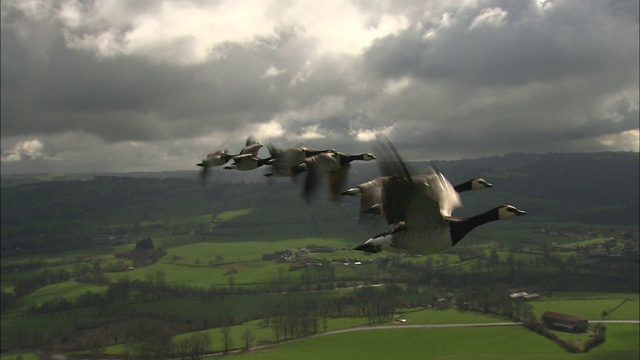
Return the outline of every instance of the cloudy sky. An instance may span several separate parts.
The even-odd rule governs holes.
[[[639,15],[638,0],[530,1],[491,0],[309,1],[294,0],[68,1],[1,0],[1,173],[44,172],[118,172],[198,169],[194,165],[208,153],[225,147],[236,153],[250,134],[276,146],[304,145],[314,148],[335,148],[351,154],[372,151],[375,134],[386,134],[406,158],[438,160],[480,157],[518,152],[639,151]]]

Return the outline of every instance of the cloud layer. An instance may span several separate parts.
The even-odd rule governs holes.
[[[359,153],[371,150],[376,133],[386,133],[407,159],[469,158],[513,152],[580,151],[638,151],[639,123],[639,34],[637,1],[399,1],[321,1],[144,1],[126,2],[97,0],[91,3],[68,1],[2,1],[1,88],[2,172],[188,170],[208,152],[226,147],[238,151],[249,134],[280,146],[299,144]]]

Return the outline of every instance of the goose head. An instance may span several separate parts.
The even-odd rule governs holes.
[[[485,180],[481,178],[476,178],[471,180],[470,179],[471,186],[471,190],[475,190],[492,187],[493,185]]]
[[[496,208],[498,215],[498,220],[505,220],[524,215],[526,215],[526,212],[522,210],[516,208],[515,206],[511,205],[504,205],[497,208]]]
[[[369,153],[368,153],[360,155],[362,156],[362,160],[366,161],[375,160],[376,158],[375,156]]]

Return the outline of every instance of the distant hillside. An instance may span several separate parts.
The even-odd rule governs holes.
[[[265,179],[260,169],[252,172],[214,170],[208,185],[203,187],[198,185],[198,171],[102,175],[97,177],[89,174],[2,176],[1,201],[1,238],[41,235],[77,236],[101,233],[134,227],[143,222],[160,221],[169,218],[204,215],[227,210],[254,207],[281,206],[289,217],[303,216],[300,208],[306,206],[300,199],[300,190],[287,179]],[[436,165],[454,184],[475,177],[482,177],[494,184],[493,188],[463,195],[464,206],[455,215],[470,215],[504,203],[512,203],[529,212],[526,221],[554,221],[611,224],[637,225],[639,216],[639,153],[551,154],[517,154],[472,160],[448,161],[435,161]],[[354,185],[378,176],[376,164],[354,164],[349,184]],[[340,211],[345,214],[341,219],[352,221],[358,211],[355,199],[344,199]],[[412,162],[408,165],[417,173],[428,163]],[[333,206],[321,202],[318,206]]]

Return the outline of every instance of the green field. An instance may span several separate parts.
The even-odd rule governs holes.
[[[551,359],[600,359],[604,358],[617,359],[638,359],[638,326],[614,325],[609,327],[611,336],[619,340],[606,343],[588,353],[577,355],[568,353],[555,344],[541,336],[519,327],[448,328],[438,329],[421,329],[373,330],[327,335],[281,345],[275,348],[254,351],[232,356],[239,359],[354,359],[373,358],[388,359],[396,358],[405,359]],[[626,341],[625,347],[619,345]]]
[[[549,340],[521,327],[411,328],[418,325],[510,323],[511,316],[502,311],[514,305],[508,294],[518,291],[539,292],[541,296],[528,302],[536,319],[547,310],[580,316],[593,322],[604,320],[640,320],[640,296],[635,292],[637,280],[637,232],[635,228],[552,221],[551,215],[534,215],[543,205],[562,204],[551,199],[531,199],[526,208],[535,210],[521,221],[494,222],[474,231],[450,251],[426,256],[406,256],[383,252],[371,255],[349,249],[386,228],[356,221],[354,199],[345,199],[340,207],[322,200],[309,207],[299,197],[298,189],[286,187],[256,191],[243,185],[231,185],[224,196],[197,185],[186,192],[184,180],[172,188],[160,181],[150,185],[143,181],[105,180],[94,184],[85,195],[102,191],[102,186],[116,186],[119,199],[111,199],[108,191],[96,202],[61,216],[78,197],[72,185],[52,201],[35,235],[7,239],[36,248],[23,251],[12,243],[3,248],[2,270],[3,308],[1,328],[3,359],[12,359],[20,355],[16,348],[37,348],[50,341],[60,353],[90,357],[97,353],[126,355],[137,352],[151,337],[162,335],[174,343],[207,333],[211,340],[206,351],[223,351],[222,329],[229,329],[234,351],[244,348],[242,333],[250,331],[252,352],[229,356],[271,359],[347,359],[370,358],[435,359],[559,359],[638,358],[638,324],[607,324],[607,341],[587,354],[571,355]],[[473,213],[488,202],[501,202],[508,194],[493,191],[474,194],[459,214]],[[286,337],[275,331],[274,320],[294,323],[304,317],[306,328]],[[142,263],[135,245],[152,238],[155,253],[165,254]],[[315,336],[262,348],[287,338],[316,332]],[[308,245],[329,247],[334,251],[309,253]],[[582,341],[586,335],[557,334],[563,339]],[[30,216],[30,205],[8,209]],[[122,297],[115,296],[119,286],[131,286]],[[4,300],[20,296],[5,312]],[[25,230],[17,222],[2,231]],[[287,251],[286,257],[269,260],[274,253]],[[56,238],[41,235],[50,230],[58,233]],[[82,229],[92,229],[91,235],[79,236]],[[605,247],[610,238],[617,238],[614,245]],[[172,200],[165,202],[160,192]],[[57,303],[70,306],[54,308]],[[66,226],[72,234],[63,233]]]

